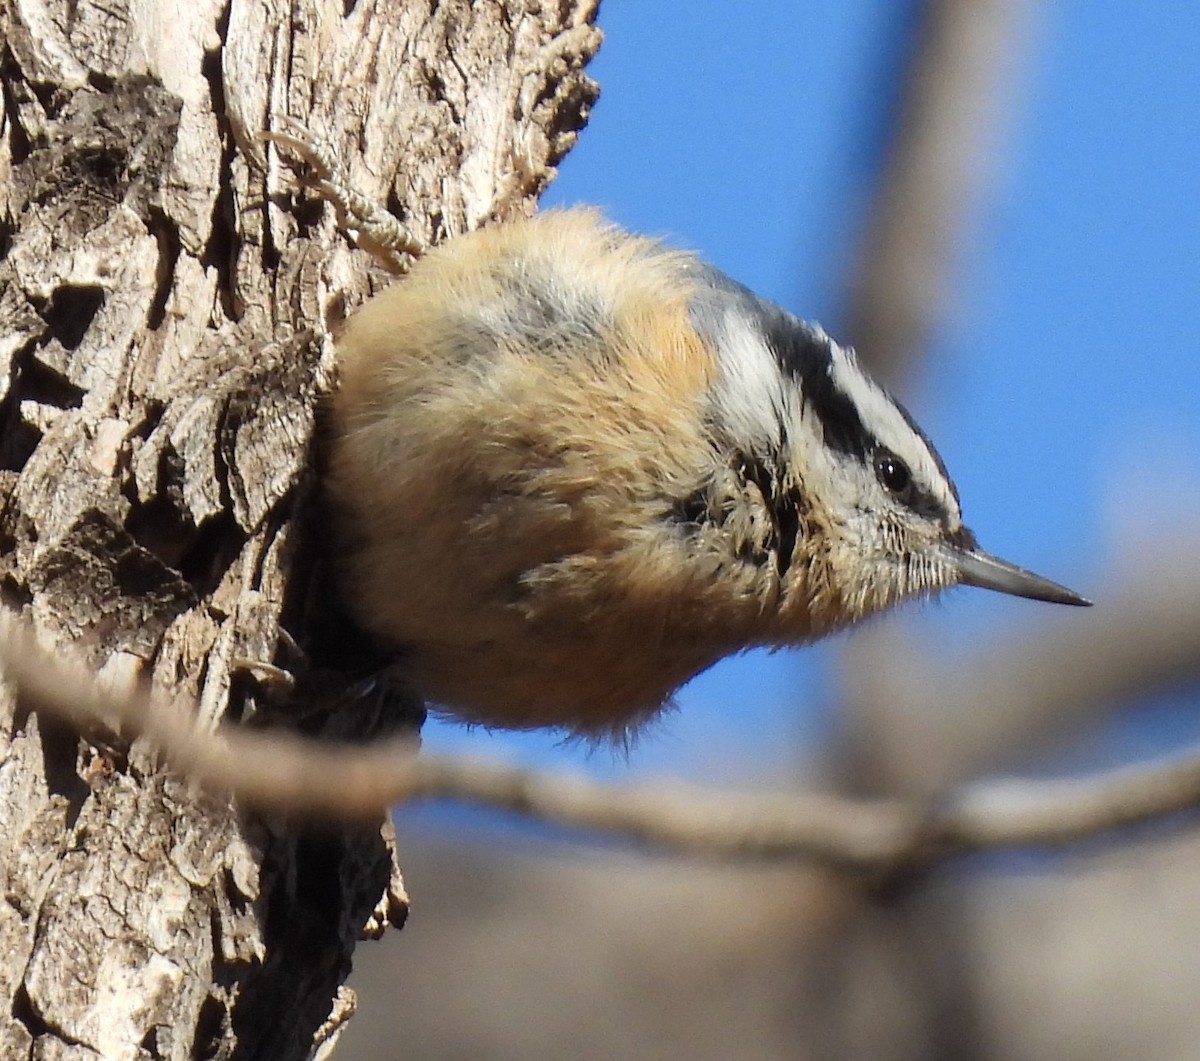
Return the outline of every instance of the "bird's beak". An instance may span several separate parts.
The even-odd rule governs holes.
[[[969,585],[1036,600],[1078,606],[1091,606],[1091,601],[1058,584],[971,545],[951,549],[951,559],[958,572],[960,584]]]

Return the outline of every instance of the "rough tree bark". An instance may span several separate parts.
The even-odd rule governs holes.
[[[365,662],[352,659],[323,571],[317,480],[319,404],[334,375],[328,330],[383,278],[337,234],[329,209],[290,195],[288,177],[255,134],[291,114],[340,152],[358,189],[399,209],[419,237],[434,240],[531,207],[585,120],[597,89],[581,70],[598,45],[594,0],[417,0],[332,4],[198,0],[2,0],[0,160],[0,595],[52,644],[82,647],[107,681],[139,681],[196,697],[204,721],[299,715],[310,730],[364,737],[412,718],[353,694]],[[385,828],[328,831],[249,817],[161,772],[150,750],[101,733],[85,741],[40,721],[0,685],[0,1056],[50,1058],[306,1057],[329,1046],[354,1006],[342,984],[359,934],[403,918],[405,895]],[[299,681],[282,704],[253,663],[277,663]]]

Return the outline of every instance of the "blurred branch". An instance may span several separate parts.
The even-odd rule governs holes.
[[[234,795],[245,804],[278,812],[347,819],[374,818],[389,804],[442,797],[496,807],[562,825],[621,833],[648,842],[712,856],[803,859],[882,874],[918,868],[962,852],[1020,845],[1058,844],[1200,805],[1200,753],[1186,760],[1080,780],[1044,782],[1011,781],[973,785],[933,808],[923,801],[851,799],[819,794],[718,794],[681,785],[615,786],[492,763],[417,755],[411,742],[385,741],[365,746],[338,746],[286,734],[229,727],[214,733],[195,724],[194,705],[157,699],[131,682],[122,690],[40,647],[32,633],[12,619],[0,620],[0,666],[27,708],[48,712],[87,730],[99,722],[145,737],[158,746],[174,769],[209,788]]]
[[[942,309],[965,224],[992,169],[995,126],[1011,91],[1025,5],[1023,0],[927,0],[917,48],[908,74],[897,127],[859,250],[844,332],[878,377],[895,386],[923,347]]]
[[[892,623],[864,630],[847,649],[844,664],[846,707],[860,777],[869,779],[873,790],[918,795],[941,791],[992,768],[1035,739],[1044,743],[1054,734],[1064,734],[1096,714],[1098,706],[1113,706],[1200,681],[1200,570],[1195,563],[1200,541],[1192,539],[1135,551],[1153,557],[1127,569],[1116,583],[1096,594],[1099,606],[1060,622],[1041,621],[1001,644],[990,644],[973,659],[946,664],[927,659]]]

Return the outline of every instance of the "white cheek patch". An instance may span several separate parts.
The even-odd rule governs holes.
[[[787,422],[788,398],[777,358],[767,345],[760,331],[735,313],[725,313],[721,322],[721,335],[715,346],[720,372],[715,395],[722,421],[733,437],[753,448],[760,446],[779,447],[782,436],[782,425]]]
[[[863,425],[882,444],[908,465],[918,485],[935,499],[954,521],[961,521],[961,511],[951,486],[925,440],[913,429],[890,397],[859,367],[852,351],[833,344],[831,363],[831,376],[836,387],[849,397],[859,412]]]
[[[846,480],[842,463],[835,452],[825,445],[823,429],[818,419],[807,407],[802,405],[800,416],[789,425],[789,461],[803,484],[806,495],[811,498],[836,499],[843,500],[848,493]]]

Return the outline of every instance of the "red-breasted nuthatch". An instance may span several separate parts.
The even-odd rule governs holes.
[[[962,520],[957,491],[935,449],[903,408],[864,373],[851,350],[693,257],[621,230],[578,208],[453,238],[418,260],[408,276],[358,309],[337,340],[341,377],[328,485],[337,521],[347,601],[363,626],[398,652],[414,689],[459,719],[507,728],[558,727],[586,735],[621,735],[655,714],[681,684],[724,656],[750,646],[783,646],[808,642],[898,602],[961,583],[1067,605],[1089,603],[1071,591],[981,550]]]

